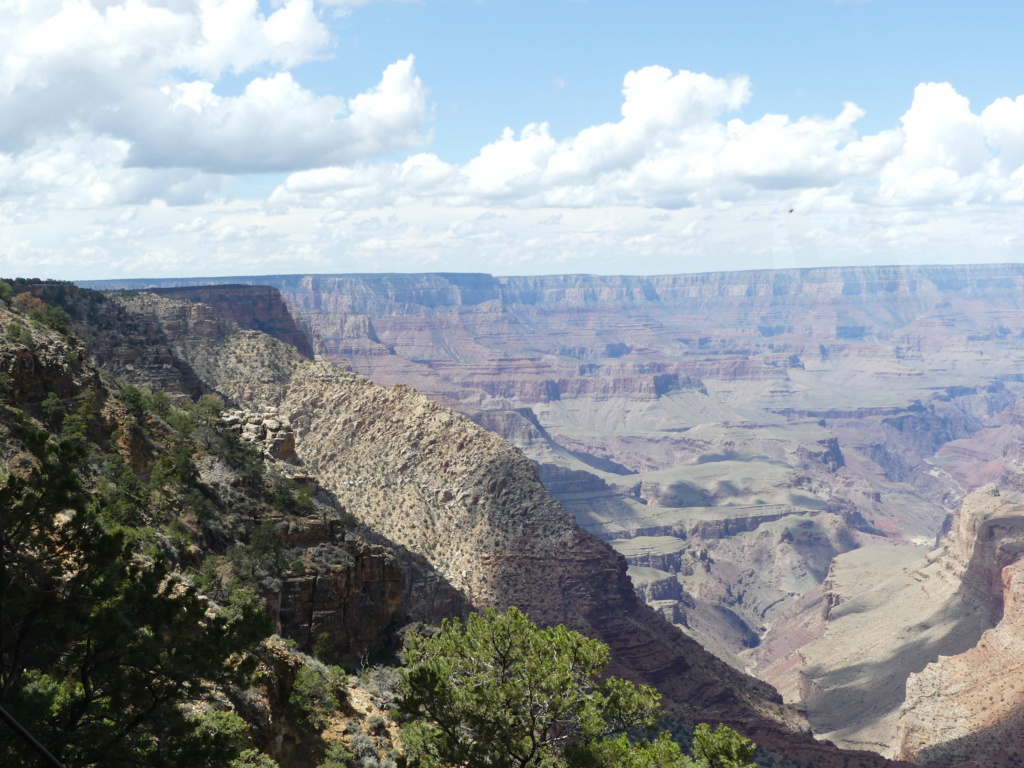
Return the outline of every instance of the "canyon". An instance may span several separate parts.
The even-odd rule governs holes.
[[[994,481],[1005,513],[1020,500],[1021,361],[1024,357],[1024,270],[1014,264],[964,267],[856,268],[642,277],[560,276],[517,278],[482,275],[341,275],[118,282],[95,287],[157,287],[166,298],[206,302],[250,329],[281,314],[269,304],[241,313],[223,283],[253,283],[278,289],[314,355],[382,384],[411,386],[522,448],[548,490],[587,532],[605,540],[626,561],[632,588],[658,616],[729,664],[769,682],[805,711],[813,731],[844,745],[908,759],[955,762],[970,750],[935,745],[927,724],[937,718],[921,691],[949,690],[944,677],[972,667],[957,659],[979,649],[982,635],[1012,649],[1015,580],[999,572],[1000,600],[971,588],[973,570],[953,567],[932,548],[957,529],[953,514],[970,492]],[[513,585],[526,582],[521,558],[502,557],[501,550],[529,548],[522,538],[478,541],[468,558],[430,512],[405,541],[449,551],[467,595],[485,602],[500,592],[528,601]],[[354,417],[348,424],[317,423],[317,454],[360,443],[368,430],[376,444],[388,442],[391,428]],[[336,487],[347,506],[409,511],[424,503],[408,490],[376,492],[372,502],[353,478]],[[1010,733],[1015,698],[1000,688],[1004,711],[959,725],[963,745],[977,732]],[[234,398],[285,401],[286,395],[239,373],[249,383]],[[579,603],[549,591],[536,611],[553,617]],[[578,539],[560,557],[603,572]],[[926,618],[939,609],[928,600],[906,598],[922,585],[944,601],[946,622]],[[926,616],[893,629],[885,611],[903,604],[905,616]],[[493,568],[508,575],[499,590],[475,575]],[[369,460],[338,477],[375,476]],[[336,410],[311,400],[305,418]],[[271,323],[263,327],[283,339],[294,330]],[[367,512],[375,524],[394,527],[384,512]],[[429,492],[473,495],[475,485]],[[918,584],[914,573],[943,573]],[[473,568],[482,552],[489,569]]]
[[[469,606],[476,608],[519,606],[542,623],[561,623],[603,640],[612,648],[612,672],[657,686],[663,695],[667,716],[680,727],[706,718],[736,726],[767,748],[768,764],[793,765],[793,760],[838,766],[849,755],[812,740],[804,719],[767,686],[732,669],[672,627],[636,597],[623,558],[603,542],[582,530],[540,483],[535,468],[517,449],[460,415],[401,385],[383,388],[329,363],[308,361],[291,345],[217,317],[210,306],[142,293],[114,297],[102,314],[122,317],[103,332],[111,364],[139,386],[179,369],[239,407],[226,413],[226,420],[271,456],[287,456],[327,494],[327,498],[366,527],[364,534],[384,549],[333,542],[333,568],[285,580],[270,602],[281,630],[307,643],[313,633],[328,634],[339,648],[357,652],[378,637],[410,621],[436,621],[446,610],[457,617]],[[313,552],[332,544],[331,526],[292,521],[286,538]],[[116,351],[129,348],[143,351],[131,363]],[[870,753],[860,758],[872,766],[887,764]]]

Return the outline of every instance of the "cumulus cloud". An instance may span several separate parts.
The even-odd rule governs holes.
[[[28,151],[40,140],[59,142],[72,137],[104,137],[127,145],[126,168],[189,169],[207,174],[284,171],[343,164],[418,146],[428,139],[424,127],[429,117],[425,87],[415,73],[412,56],[388,66],[376,86],[350,99],[313,93],[295,80],[288,69],[325,55],[331,38],[312,0],[285,0],[269,13],[262,13],[258,0],[125,0],[119,3],[83,0],[26,0],[0,5],[0,151],[11,157]],[[224,73],[242,74],[260,68],[239,95],[219,95],[217,85]]]
[[[211,172],[234,173],[277,171],[343,164],[416,146],[427,139],[422,130],[428,113],[425,88],[414,72],[412,56],[387,67],[378,86],[347,101],[333,96],[318,96],[303,87],[287,72],[252,80],[238,97],[219,97],[213,93],[213,83],[197,81],[145,92],[128,114],[101,114],[96,121],[98,130],[127,136],[131,144],[128,165],[146,167],[189,167]]]
[[[53,141],[39,141],[20,153],[0,156],[0,210],[11,216],[45,215],[48,211],[81,208],[98,208],[145,203],[155,199],[177,205],[195,205],[212,201],[227,194],[230,178],[224,175],[206,174],[191,169],[173,168],[169,169],[123,168],[131,147],[126,142],[108,137],[84,134]]]
[[[51,274],[234,274],[288,271],[467,269],[500,272],[623,271],[622,254],[629,253],[628,271],[666,272],[715,267],[812,265],[826,253],[833,263],[912,258],[958,261],[969,251],[1024,255],[1018,207],[1024,200],[1024,96],[999,99],[979,110],[947,83],[924,83],[916,89],[902,118],[889,129],[866,135],[858,128],[865,112],[855,104],[838,102],[830,115],[739,115],[752,96],[751,80],[651,66],[625,74],[618,117],[561,137],[545,121],[505,128],[464,163],[453,163],[423,148],[430,140],[428,93],[411,56],[388,65],[378,83],[353,96],[313,91],[300,77],[297,65],[331,56],[330,17],[350,12],[368,0],[160,0],[0,0],[0,267],[30,263]],[[233,174],[289,173],[266,201],[231,200]]]
[[[880,175],[881,197],[886,202],[900,204],[944,204],[1021,202],[1024,179],[1024,99],[1000,99],[977,115],[972,112],[968,100],[947,83],[926,83],[916,87],[911,107],[902,118],[902,144],[899,153],[882,170]]]
[[[835,117],[766,115],[751,121],[727,117],[750,100],[751,90],[747,77],[717,78],[704,74],[648,67],[625,75],[620,120],[587,128],[562,140],[553,136],[547,123],[531,123],[517,132],[509,128],[466,163],[454,166],[431,154],[418,154],[405,161],[293,173],[271,198],[275,204],[330,205],[363,199],[370,205],[425,199],[451,205],[489,204],[522,207],[579,207],[633,205],[670,209],[699,205],[720,206],[767,199],[766,195],[815,193],[809,199],[880,205],[952,204],[969,202],[1006,203],[1020,201],[1024,171],[1024,98],[1000,99],[977,115],[950,84],[921,84],[899,127],[864,136],[856,128],[865,111],[847,102]]]

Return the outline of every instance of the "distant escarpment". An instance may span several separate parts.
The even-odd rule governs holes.
[[[831,605],[830,622],[855,622],[856,613],[838,604],[862,580],[895,577],[940,536],[949,514],[970,491],[995,480],[1007,495],[1024,494],[1019,457],[1024,421],[1019,414],[1024,356],[1024,266],[984,265],[793,270],[647,277],[436,275],[279,276],[224,280],[177,281],[181,284],[254,283],[276,287],[324,360],[338,362],[382,385],[407,384],[516,443],[582,529],[607,541],[628,560],[635,588],[659,614],[735,667],[750,670],[793,695],[851,712],[845,702],[868,703],[866,722],[877,719],[871,701],[884,702],[886,726],[869,734],[844,713],[815,727],[841,740],[892,753],[902,683],[872,675],[847,686],[825,658],[833,646],[819,645],[821,662],[798,659],[822,632],[821,605]],[[243,364],[232,372],[241,397],[299,405],[277,375],[251,375]],[[482,575],[444,573],[477,600],[498,577],[499,565],[513,573],[521,563],[495,559]],[[422,554],[445,541],[430,487],[418,525]],[[322,468],[333,448],[307,446],[297,437],[297,455]],[[420,491],[387,490],[392,509],[413,503]],[[178,356],[203,380],[213,368],[192,353]],[[336,442],[354,441],[377,421],[339,429]],[[980,612],[960,625],[963,639],[984,629]],[[419,465],[396,463],[378,471],[405,476]],[[354,510],[360,502],[358,486],[338,488]],[[474,532],[475,517],[459,523]]]

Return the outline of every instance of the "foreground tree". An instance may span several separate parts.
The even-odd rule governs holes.
[[[745,768],[754,746],[727,728],[716,731],[722,742],[695,739],[695,760],[684,755],[666,733],[651,741],[634,741],[629,734],[654,728],[660,695],[653,689],[616,678],[599,678],[610,659],[608,648],[600,641],[589,639],[562,626],[540,629],[515,607],[504,614],[493,611],[471,616],[466,623],[445,622],[438,636],[411,638],[398,712],[408,721],[401,733],[411,767],[460,766],[467,768],[546,768],[563,765],[572,768]],[[704,753],[697,754],[698,742],[710,745]],[[705,725],[694,737],[710,732]]]
[[[90,498],[81,485],[81,474],[87,471],[87,449],[80,440],[67,438],[56,440],[13,408],[2,413],[3,426],[24,450],[0,472],[0,703],[69,768],[93,766],[226,766],[239,750],[220,730],[204,727],[201,718],[191,717],[183,706],[217,687],[244,682],[255,663],[249,652],[267,631],[266,620],[253,605],[236,606],[233,611],[213,613],[192,587],[177,578],[159,556],[145,564],[136,555],[131,533],[105,525],[102,503]],[[0,766],[36,766],[36,758],[10,730],[0,726]]]

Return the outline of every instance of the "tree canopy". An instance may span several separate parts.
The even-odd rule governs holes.
[[[448,620],[437,635],[411,637],[398,712],[406,721],[401,734],[411,767],[463,766],[467,768],[727,768],[747,768],[755,745],[723,726],[713,733],[705,725],[697,728],[692,759],[664,732],[650,742],[630,737],[655,726],[660,696],[654,689],[612,677],[601,678],[610,656],[606,645],[560,626],[540,629],[519,610],[511,607],[506,614],[493,611],[470,616],[466,623]]]
[[[11,469],[0,474],[0,703],[69,767],[103,766],[224,766],[238,750],[218,731],[205,728],[180,706],[217,686],[240,682],[253,668],[248,652],[266,632],[266,620],[253,606],[243,606],[233,615],[213,612],[193,588],[174,575],[162,558],[143,563],[136,555],[129,532],[106,526],[101,506],[84,491],[80,478],[88,455],[80,441],[66,437],[56,440],[18,413],[8,413],[9,427],[25,449]],[[0,731],[0,765],[36,766],[35,757],[4,727]]]

